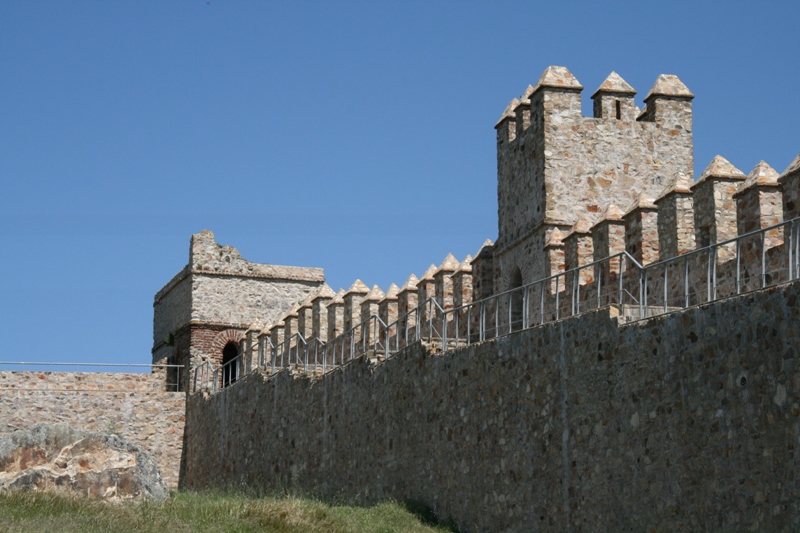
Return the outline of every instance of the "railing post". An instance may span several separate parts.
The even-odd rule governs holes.
[[[717,298],[717,287],[718,283],[717,276],[718,251],[718,249],[720,248],[714,248],[712,253],[713,255],[713,299],[716,300]]]
[[[599,263],[594,266],[595,272],[595,278],[597,285],[597,306],[598,310],[601,306],[601,294],[602,274],[602,270]]]
[[[741,256],[740,258],[741,250],[741,241],[737,240],[735,245],[736,265],[736,280],[735,278],[736,295],[741,293]]]
[[[555,289],[555,306],[556,314],[555,316],[556,320],[559,320],[560,314],[560,298],[559,281],[559,277],[560,276],[556,275],[555,280],[556,284]]]
[[[711,270],[711,248],[709,248],[707,252],[707,302],[712,301],[712,284],[711,275],[712,277]]]
[[[684,256],[684,281],[685,297],[684,308],[688,308],[690,303],[689,286],[689,267],[688,256]]]
[[[644,319],[643,312],[644,300],[645,296],[644,293],[645,273],[643,269],[639,269],[639,319]]]
[[[766,231],[762,230],[761,235],[761,277],[762,281],[761,286],[763,289],[766,285],[766,262],[765,258],[766,254]]]
[[[513,331],[512,318],[512,309],[513,291],[506,293],[508,294],[507,299],[508,331],[509,335]]]

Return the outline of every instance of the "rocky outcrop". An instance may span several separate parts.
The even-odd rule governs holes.
[[[133,499],[150,498],[160,500],[168,498],[168,492],[154,459],[138,446],[117,436],[90,432],[74,428],[66,424],[38,424],[24,430],[19,430],[0,438],[0,491],[54,491],[105,499]]]

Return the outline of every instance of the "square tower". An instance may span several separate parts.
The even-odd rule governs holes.
[[[584,117],[581,113],[581,85],[567,68],[552,66],[546,69],[537,83],[507,107],[497,124],[498,196],[498,239],[494,249],[495,289],[498,293],[511,288],[518,282],[517,270],[522,273],[522,283],[528,283],[554,274],[552,261],[547,260],[545,248],[555,230],[567,233],[582,215],[596,216],[610,205],[628,205],[640,195],[657,197],[667,184],[667,178],[679,172],[693,173],[692,100],[694,96],[675,75],[660,75],[645,99],[645,109],[640,111],[634,104],[635,90],[613,71],[594,94],[594,117]]]
[[[191,238],[189,263],[155,295],[152,363],[183,365],[187,368],[209,361],[215,368],[240,353],[238,346],[248,328],[255,323],[270,325],[277,321],[295,306],[304,301],[324,284],[324,269],[251,263],[243,259],[236,248],[217,244],[211,231],[205,230]],[[180,381],[181,390],[185,390],[189,372],[183,372]],[[175,376],[168,375],[166,379],[174,384]]]

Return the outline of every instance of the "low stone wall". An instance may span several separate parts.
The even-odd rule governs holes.
[[[36,423],[67,423],[77,428],[103,432],[112,432],[142,447],[156,459],[165,482],[171,489],[178,486],[184,432],[185,410],[185,393],[164,392],[163,377],[158,374],[132,373],[26,372],[0,372],[0,436]]]
[[[187,405],[186,486],[195,489],[240,483],[295,486],[325,498],[348,497],[367,503],[387,498],[414,499],[431,505],[441,517],[453,517],[465,531],[668,530],[797,530],[800,526],[798,460],[794,453],[800,442],[800,283],[795,283],[623,326],[606,309],[439,355],[431,355],[419,344],[377,367],[360,360],[315,380],[282,372],[272,377],[255,373],[214,396],[192,395]]]

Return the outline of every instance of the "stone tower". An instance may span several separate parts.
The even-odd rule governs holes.
[[[238,355],[238,345],[248,327],[255,323],[267,325],[277,321],[295,306],[304,301],[324,284],[324,269],[251,263],[243,259],[235,248],[217,244],[211,231],[205,230],[191,237],[189,263],[155,295],[152,359],[154,363],[164,363],[194,366],[209,360],[216,367]],[[186,385],[186,374],[181,378],[182,388]]]
[[[657,198],[673,176],[680,172],[693,175],[692,94],[675,75],[660,75],[646,97],[644,110],[639,110],[634,103],[635,90],[613,71],[594,93],[594,117],[584,117],[581,113],[581,85],[566,67],[551,66],[546,69],[535,86],[529,86],[521,98],[512,100],[497,124],[498,206],[498,240],[492,249],[496,293],[549,276],[563,269],[564,255],[559,235],[564,234],[583,216],[596,217],[610,205],[628,206],[640,195]]]

